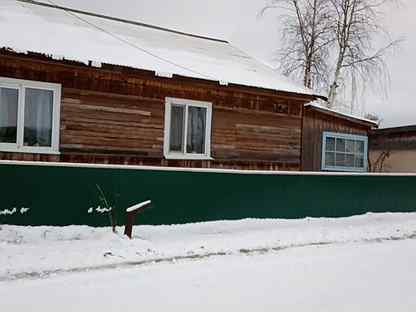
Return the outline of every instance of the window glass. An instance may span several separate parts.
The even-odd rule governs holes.
[[[345,157],[345,166],[348,167],[354,167],[355,165],[355,159],[354,154],[346,154]]]
[[[363,155],[357,155],[355,158],[355,167],[356,167],[360,168],[364,166],[364,159]]]
[[[18,103],[18,90],[10,88],[0,87],[0,143],[17,143],[17,125]]]
[[[336,153],[335,158],[336,159],[335,164],[337,166],[344,167],[345,165],[345,154],[340,153]]]
[[[346,140],[345,147],[345,151],[348,153],[354,153],[355,141],[353,140]]]
[[[53,91],[49,90],[36,89],[32,88],[26,88],[25,91],[24,136],[24,146],[39,146],[47,147],[51,146],[52,136],[53,99]]]
[[[339,152],[345,152],[345,139],[339,138],[337,138],[336,141],[336,151]]]
[[[169,150],[176,152],[183,152],[184,138],[185,106],[173,105],[171,107],[171,116],[170,137],[170,141],[169,139],[170,145]]]
[[[187,148],[187,153],[204,154],[205,152],[205,141],[206,119],[206,108],[189,106],[188,111]]]
[[[323,146],[324,150],[323,151],[324,159],[322,163],[322,169],[326,170],[357,171],[361,171],[366,169],[367,154],[367,139],[365,136],[337,133],[325,132],[324,135],[325,144]]]
[[[335,166],[335,153],[333,152],[326,152],[325,155],[325,162],[326,166]]]
[[[364,142],[360,141],[356,141],[356,143],[355,147],[356,153],[364,153]]]
[[[326,140],[326,150],[329,151],[335,151],[335,138],[331,137],[327,137]]]

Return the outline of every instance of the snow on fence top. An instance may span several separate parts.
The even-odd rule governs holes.
[[[10,0],[2,0],[0,4],[0,26],[1,30],[0,47],[10,48],[15,51],[34,52],[46,54],[56,58],[63,58],[87,63],[91,60],[94,64],[105,63],[126,66],[163,73],[164,78],[173,74],[216,81],[225,84],[229,83],[303,94],[312,94],[311,90],[296,84],[279,74],[271,68],[252,58],[226,41],[202,37],[145,25],[102,17],[51,7]]]
[[[268,175],[301,176],[369,176],[373,177],[382,176],[392,176],[396,177],[400,176],[409,177],[416,177],[416,173],[396,172],[381,172],[332,172],[320,171],[316,172],[308,171],[283,171],[261,170],[243,170],[231,169],[209,168],[198,168],[176,167],[149,166],[135,165],[98,164],[84,163],[51,162],[33,161],[24,161],[0,160],[0,166],[32,166],[49,167],[72,168],[84,168],[107,169],[137,170],[150,171],[188,172],[217,174],[215,173],[226,174],[253,175]]]

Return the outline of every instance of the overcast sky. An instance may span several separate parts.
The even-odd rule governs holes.
[[[258,13],[264,5],[266,0],[167,0],[66,0],[54,0],[54,2],[71,7],[87,10],[167,27],[193,33],[227,39],[250,54],[268,63],[274,63],[274,53],[279,46],[278,18],[279,12],[271,11],[260,19]],[[393,38],[405,38],[400,48],[394,55],[389,57],[388,62],[391,72],[391,88],[389,98],[385,100],[374,95],[370,95],[363,99],[364,107],[367,112],[375,113],[382,118],[382,127],[416,124],[416,103],[413,97],[413,92],[416,88],[415,81],[416,66],[415,62],[416,52],[416,0],[401,0],[403,4],[388,9],[385,18],[385,26],[391,33]]]

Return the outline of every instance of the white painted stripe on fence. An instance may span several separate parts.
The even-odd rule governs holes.
[[[416,177],[416,173],[374,173],[352,172],[321,172],[299,171],[277,171],[255,170],[217,169],[219,168],[194,168],[172,167],[150,166],[126,165],[77,163],[56,162],[24,161],[0,160],[0,165],[10,165],[33,166],[56,167],[83,168],[117,169],[130,170],[159,171],[191,172],[208,173],[224,173],[231,174],[254,175],[282,175],[305,176],[369,176],[373,177],[380,176],[401,176]]]

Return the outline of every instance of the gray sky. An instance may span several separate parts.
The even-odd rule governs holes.
[[[262,18],[258,18],[258,13],[265,4],[265,0],[211,0],[207,1],[195,0],[95,0],[54,0],[54,2],[71,7],[78,8],[158,25],[193,33],[227,39],[250,54],[268,63],[275,63],[273,54],[279,46],[278,17],[279,12],[271,11]],[[400,7],[395,6],[386,10],[385,25],[394,38],[402,38],[406,39],[396,53],[388,58],[388,62],[391,72],[391,89],[388,99],[383,99],[374,95],[369,95],[362,101],[366,112],[375,113],[382,118],[382,127],[416,124],[416,104],[412,94],[416,87],[414,82],[416,48],[416,18],[416,0],[403,0]]]

